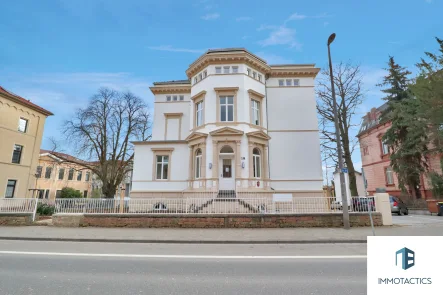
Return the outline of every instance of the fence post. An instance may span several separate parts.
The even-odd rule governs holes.
[[[32,221],[34,222],[35,220],[37,207],[38,203],[38,199],[33,199],[35,200],[35,204],[33,214]]]

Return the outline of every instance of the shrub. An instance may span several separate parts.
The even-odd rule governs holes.
[[[430,183],[432,193],[434,198],[439,199],[443,197],[443,176],[435,172],[431,172],[428,174],[429,180],[429,185]]]
[[[37,208],[37,209],[36,213],[40,214],[42,216],[50,216],[54,214],[55,210],[55,206],[42,203],[38,203]]]
[[[75,190],[75,189],[68,187],[66,187],[62,189],[60,194],[60,198],[83,198],[81,192]]]

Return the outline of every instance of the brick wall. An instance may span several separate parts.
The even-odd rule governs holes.
[[[160,215],[144,215],[136,214],[120,215],[102,214],[70,215],[66,214],[53,216],[53,223],[55,226],[68,227],[89,226],[98,227],[124,227],[179,228],[273,228],[296,227],[342,227],[342,213],[332,213],[330,214],[318,214],[272,215],[260,216],[262,215]],[[350,213],[350,221],[352,226],[369,226],[370,224],[368,213]],[[382,216],[378,213],[373,213],[374,225],[378,226],[382,225]]]
[[[30,214],[0,214],[0,226],[8,225],[13,226],[17,226],[28,225],[32,224],[32,215]]]

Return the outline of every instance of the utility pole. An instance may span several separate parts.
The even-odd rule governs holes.
[[[330,72],[331,89],[333,102],[333,108],[335,128],[336,138],[337,144],[338,162],[339,166],[341,193],[342,198],[343,216],[343,221],[344,229],[350,229],[349,213],[348,208],[347,192],[344,175],[343,168],[343,162],[341,142],[338,115],[337,104],[335,92],[335,88],[333,76],[333,70],[330,49],[330,44],[335,40],[336,34],[334,33],[329,36],[327,45],[328,49],[329,68]]]

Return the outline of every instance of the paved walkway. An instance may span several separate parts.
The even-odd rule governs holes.
[[[347,230],[339,228],[304,228],[272,229],[181,229],[159,228],[154,229],[146,228],[142,229],[136,228],[61,228],[49,226],[29,226],[25,227],[0,227],[0,240],[40,240],[102,242],[130,242],[153,243],[362,243],[366,242],[366,237],[372,235],[371,227],[352,228]],[[407,224],[402,216],[402,225],[398,224],[399,219],[395,217],[396,225],[388,227],[375,227],[376,235],[391,236],[428,236],[443,235],[443,222],[433,218],[431,223],[426,223],[426,219],[419,223],[416,216],[406,217],[416,222]]]

